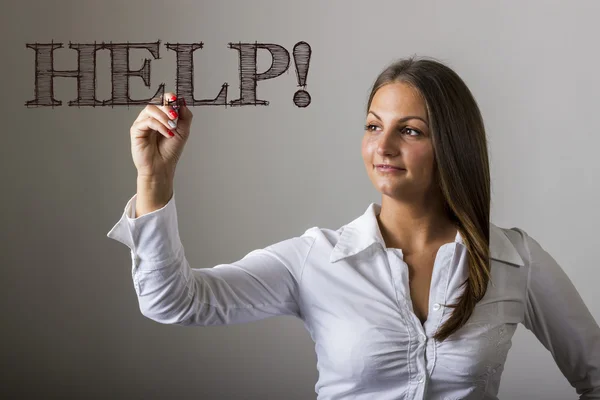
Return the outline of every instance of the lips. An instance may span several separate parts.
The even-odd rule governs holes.
[[[380,164],[375,165],[376,168],[387,168],[392,169],[403,170],[403,168],[390,165]]]

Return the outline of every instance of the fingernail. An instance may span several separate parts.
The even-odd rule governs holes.
[[[168,133],[172,138],[174,135],[174,133],[169,130],[168,129]]]
[[[173,101],[174,101],[178,98],[174,95],[173,94],[170,100]]]
[[[169,116],[174,119],[177,118],[178,115],[176,111],[174,110],[170,110],[169,112]]]
[[[172,120],[168,120],[168,124],[170,127],[174,129],[175,127],[176,129],[177,124],[173,121]]]

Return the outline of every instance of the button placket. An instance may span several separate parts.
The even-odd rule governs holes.
[[[445,257],[441,262],[438,269],[434,271],[434,275],[432,281],[432,291],[435,286],[436,293],[431,293],[432,297],[435,301],[431,306],[431,310],[434,314],[427,320],[427,327],[429,332],[437,331],[441,325],[444,315],[445,309],[444,305],[447,299],[448,287],[450,280],[450,274],[454,272],[455,267],[454,262],[457,255],[457,247],[453,246],[451,251],[447,251]]]
[[[401,249],[389,249],[386,251],[391,270],[399,307],[399,311],[405,323],[409,335],[413,338],[408,350],[408,356],[409,370],[411,370],[411,381],[421,384],[424,380],[424,375],[427,369],[425,362],[426,340],[422,325],[416,316],[411,310],[410,297],[408,285],[408,267],[404,261]]]
[[[415,337],[413,336],[418,343],[416,343],[416,348],[414,349],[415,355],[414,360],[409,360],[415,367],[415,374],[413,380],[420,384],[423,383],[426,372],[427,374],[428,367],[426,359],[427,347],[427,337],[424,332],[424,328],[418,320],[419,324],[414,326]]]
[[[384,252],[387,258],[391,274],[393,286],[395,291],[397,304],[399,308],[399,312],[406,324],[409,316],[404,314],[404,310],[407,306],[406,301],[404,287],[402,283],[403,277],[402,269],[401,250],[397,249],[384,249]]]

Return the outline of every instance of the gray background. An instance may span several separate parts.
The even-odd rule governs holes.
[[[56,108],[26,108],[25,102],[34,98],[34,53],[25,43],[62,42],[65,47],[55,51],[55,69],[75,69],[77,51],[68,49],[68,43],[161,41],[160,59],[152,61],[151,88],[144,87],[141,78],[131,78],[132,98],[148,98],[164,82],[169,91],[175,86],[175,53],[166,49],[165,42],[205,42],[195,54],[196,99],[214,98],[225,81],[230,85],[228,100],[239,98],[238,52],[227,47],[228,42],[277,43],[292,53],[293,45],[303,39],[313,50],[306,87],[313,99],[309,108],[298,108],[291,101],[297,85],[293,59],[288,72],[275,79],[258,83],[257,98],[270,101],[269,106],[223,107],[195,107],[193,130],[177,170],[175,185],[181,237],[191,266],[199,268],[237,260],[248,252],[300,234],[313,225],[336,229],[364,212],[370,202],[382,200],[366,175],[360,151],[368,91],[377,74],[392,60],[411,55],[436,57],[459,73],[475,95],[484,117],[490,144],[492,188],[492,222],[503,227],[521,226],[551,253],[573,281],[596,320],[600,320],[598,232],[600,198],[597,127],[600,53],[600,2],[596,1],[322,1],[19,1],[2,8],[2,108],[3,115],[1,288],[3,319],[1,394],[22,398],[137,399],[312,399],[317,378],[315,346],[299,320],[284,316],[241,325],[202,328],[161,325],[141,316],[132,283],[129,248],[106,237],[136,189],[136,171],[131,158],[129,128],[142,107],[77,108],[65,105],[77,97],[75,78],[55,78],[55,97],[64,104]],[[521,324],[515,334],[499,393],[501,399],[573,399],[578,398],[546,350]],[[98,53],[98,100],[110,97],[109,52]],[[131,69],[138,69],[150,54],[141,50],[131,52]],[[269,53],[259,50],[259,73],[271,66]]]

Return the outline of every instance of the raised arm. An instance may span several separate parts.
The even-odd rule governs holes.
[[[130,199],[120,220],[106,236],[127,245],[131,249],[133,282],[142,314],[155,321],[165,324],[196,325],[206,326],[244,323],[278,315],[290,315],[302,318],[298,300],[298,286],[305,260],[315,240],[307,231],[301,236],[288,239],[264,248],[251,251],[241,259],[230,264],[220,264],[210,268],[191,268],[185,256],[184,250],[179,235],[174,193],[168,203],[162,208],[134,219],[136,194]]]
[[[552,355],[558,367],[565,377],[575,389],[581,400],[600,400],[600,329],[572,282],[558,263],[537,241],[525,233],[526,243],[531,259],[527,287],[527,305],[525,313],[524,326],[529,329]]]

